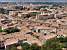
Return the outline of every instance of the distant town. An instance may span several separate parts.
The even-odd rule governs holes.
[[[21,3],[23,2],[17,3],[10,3],[6,2],[4,3],[0,3],[0,50],[67,50],[67,4],[65,3],[46,3],[48,2],[44,3],[38,3],[38,4],[29,2],[27,3]]]

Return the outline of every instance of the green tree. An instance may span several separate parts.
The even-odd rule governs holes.
[[[16,45],[12,45],[10,46],[5,50],[17,50],[17,49]]]
[[[41,47],[36,44],[32,44],[31,46],[31,50],[41,50]]]
[[[60,43],[55,40],[57,39],[53,40],[55,39],[50,40],[52,39],[48,40],[47,40],[45,44],[43,45],[45,50],[62,50],[62,48],[60,44],[58,44]]]
[[[21,45],[23,49],[24,50],[29,50],[30,48],[30,44],[26,43],[22,43]]]

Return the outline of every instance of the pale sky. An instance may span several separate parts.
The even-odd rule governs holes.
[[[40,2],[38,1],[43,2],[67,2],[67,0],[0,0],[0,2],[8,2],[6,1],[11,2],[20,2],[18,1],[27,2]]]

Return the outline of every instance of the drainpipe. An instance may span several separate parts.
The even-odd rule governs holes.
[[[6,44],[5,46],[5,50],[6,50]]]

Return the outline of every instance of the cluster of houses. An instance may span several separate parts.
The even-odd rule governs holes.
[[[6,5],[5,7],[7,7],[4,9],[9,11],[9,13],[8,14],[4,13],[6,14],[2,13],[0,13],[0,31],[1,29],[0,34],[0,48],[4,47],[5,49],[9,46],[13,44],[17,44],[20,42],[18,41],[25,42],[26,42],[30,44],[36,43],[36,45],[37,43],[40,47],[44,42],[45,41],[52,38],[56,37],[60,37],[61,36],[66,37],[67,35],[67,31],[66,33],[67,29],[67,13],[66,9],[67,7],[61,7],[63,8],[58,7],[54,7],[51,5],[35,5],[29,4],[31,5],[25,5],[16,7],[18,6],[14,5],[8,6],[10,7],[9,9]],[[19,32],[14,31],[10,33],[7,34],[5,31],[2,30],[9,29],[10,28],[16,28],[20,30]]]

